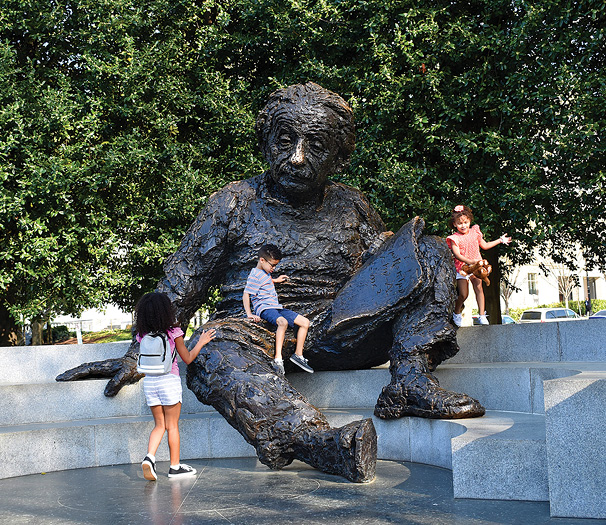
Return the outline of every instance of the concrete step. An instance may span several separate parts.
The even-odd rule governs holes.
[[[105,397],[104,390],[107,383],[106,379],[70,382],[60,382],[4,385],[0,384],[0,426],[56,422],[118,417],[145,416],[150,414],[144,395],[142,381],[135,384],[126,386],[113,398]],[[182,374],[183,394],[182,413],[200,413],[212,411],[212,407],[203,405],[185,385],[184,373]]]
[[[0,384],[0,426],[108,417],[137,416],[149,414],[143,393],[142,382],[124,387],[115,398],[106,398],[103,393],[107,380],[90,380],[75,382],[67,382]],[[544,414],[543,381],[578,374],[584,371],[606,371],[606,365],[598,363],[491,363],[468,365],[441,365],[436,373],[442,387],[459,392],[464,392],[481,401],[488,410],[499,410],[538,414]],[[383,367],[370,370],[289,374],[288,378],[296,389],[305,395],[311,403],[320,408],[349,409],[355,408],[372,410],[382,387],[390,381],[388,368]],[[185,384],[185,370],[182,363],[183,413],[201,413],[213,410],[198,401]]]
[[[543,391],[543,380],[575,375],[584,371],[606,370],[606,363],[519,363],[442,364],[435,373],[442,387],[448,390],[465,393],[477,399],[489,410],[496,410],[540,414],[544,414]],[[385,366],[371,370],[324,372],[312,374],[296,373],[288,375],[289,381],[317,407],[344,408],[373,408],[383,386],[389,383],[390,379],[389,371]]]
[[[606,485],[606,372],[585,372],[574,376],[545,381],[546,435],[546,442],[551,515],[561,517],[606,519],[606,498],[603,491]]]
[[[378,437],[378,458],[418,462],[452,469],[455,482],[455,497],[488,497],[496,499],[510,499],[508,488],[514,485],[522,499],[547,499],[544,439],[542,456],[536,453],[537,446],[531,437],[544,429],[544,417],[512,413],[489,412],[484,418],[464,420],[435,420],[416,418],[405,418],[389,421],[373,418]],[[0,427],[0,460],[5,467],[0,473],[1,478],[76,468],[139,462],[144,455],[153,422],[152,416],[130,416],[51,423]],[[214,411],[197,414],[183,414],[180,423],[181,459],[232,457],[255,457],[254,449]],[[369,410],[325,410],[331,425],[338,426],[372,415]],[[492,471],[490,478],[477,479],[478,453],[483,460],[482,468]],[[159,461],[169,460],[165,437],[157,455]],[[519,430],[514,438],[511,433],[516,426],[525,427]],[[506,464],[505,453],[513,460]]]
[[[509,363],[448,364],[439,366],[436,372],[441,387],[456,392],[463,392],[478,400],[489,410],[512,411],[533,414],[544,414],[543,381],[571,376],[587,371],[606,371],[606,363],[563,362],[559,363],[523,362]]]
[[[465,420],[465,432],[453,437],[451,444],[452,456],[453,486],[455,498],[543,501],[549,500],[545,436],[545,416],[510,412],[488,412],[484,418]]]
[[[6,384],[46,382],[54,381],[56,376],[65,371],[86,362],[98,361],[111,358],[122,357],[126,352],[130,344],[129,342],[119,342],[117,343],[71,345],[28,346],[12,347],[0,347],[0,357],[6,366],[0,367],[0,384]]]
[[[463,327],[457,331],[457,340],[461,348],[460,352],[447,362],[451,363],[467,363],[518,362],[606,362],[606,338],[604,338],[604,321],[600,319],[583,319],[571,321]]]
[[[113,417],[141,416],[150,414],[144,396],[142,382],[124,387],[115,398],[106,398],[103,393],[107,383],[105,379],[71,382],[63,382],[0,384],[0,426]],[[574,375],[586,370],[606,369],[605,364],[565,363],[494,363],[469,365],[441,365],[436,372],[442,386],[447,389],[466,393],[479,400],[489,410],[500,410],[540,414],[544,414],[543,387],[544,380]],[[289,374],[288,378],[295,388],[305,395],[312,404],[322,409],[361,409],[372,410],[383,386],[389,383],[390,377],[388,368],[376,368],[371,370]],[[181,376],[183,387],[183,413],[195,414],[212,411],[211,407],[202,404],[186,386],[184,365]]]
[[[116,417],[0,427],[0,460],[4,466],[0,473],[0,479],[44,472],[118,464],[141,462],[145,454],[150,433],[153,427],[153,417],[147,416]],[[215,411],[198,414],[183,414],[180,420],[181,459],[235,457],[255,457],[255,450]],[[165,436],[156,456],[160,462],[170,460]]]
[[[604,336],[604,321],[597,319],[547,323],[535,323],[463,327],[458,330],[457,337],[461,350],[457,355],[448,360],[448,364],[506,363],[525,362],[559,363],[574,362],[606,363],[606,340]],[[7,366],[0,369],[0,383],[23,383],[52,381],[59,374],[82,363],[123,356],[131,342],[126,341],[117,343],[26,347],[0,347],[0,357],[7,363],[14,363],[15,367]]]

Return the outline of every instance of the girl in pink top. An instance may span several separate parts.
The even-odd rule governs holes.
[[[154,419],[154,426],[149,437],[148,452],[142,463],[143,474],[145,479],[152,481],[157,479],[155,454],[166,431],[170,456],[170,465],[168,474],[169,478],[196,475],[196,470],[188,465],[180,463],[180,437],[178,424],[180,416],[182,400],[182,387],[176,355],[170,373],[158,376],[145,376],[143,382],[144,393]],[[163,293],[155,292],[146,294],[139,300],[135,310],[135,332],[138,343],[148,333],[163,332],[167,334],[171,349],[176,351],[186,364],[190,364],[198,355],[203,346],[212,340],[216,334],[215,330],[203,331],[198,341],[191,351],[187,349],[184,343],[184,333],[177,323],[174,308],[168,296]]]
[[[478,225],[470,226],[473,221],[473,215],[470,208],[458,204],[453,210],[449,223],[454,233],[447,237],[447,242],[454,255],[457,281],[458,295],[455,305],[453,321],[456,326],[461,326],[463,305],[469,294],[468,281],[472,283],[477,300],[480,324],[485,325],[489,324],[485,313],[485,300],[481,280],[473,275],[463,276],[459,273],[464,263],[472,264],[481,260],[480,249],[487,250],[501,243],[508,245],[512,238],[503,234],[499,239],[489,242],[484,241],[482,234]]]

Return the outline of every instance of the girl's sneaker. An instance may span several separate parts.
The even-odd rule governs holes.
[[[180,464],[178,469],[169,468],[168,478],[180,477],[192,476],[197,473],[196,469],[188,465],[184,464]]]
[[[479,315],[478,318],[479,324],[482,325],[489,325],[489,322],[486,315]]]
[[[146,456],[141,465],[142,467],[144,479],[152,481],[157,480],[156,466],[154,461],[147,456]]]

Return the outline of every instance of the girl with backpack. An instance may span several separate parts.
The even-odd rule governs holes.
[[[217,333],[213,329],[203,332],[191,352],[185,347],[182,329],[178,326],[173,306],[166,293],[154,292],[142,296],[135,309],[135,325],[136,339],[139,344],[146,334],[167,334],[173,357],[171,372],[161,375],[146,375],[143,384],[146,401],[151,410],[155,424],[149,438],[148,452],[142,464],[144,478],[148,480],[157,480],[155,455],[165,431],[167,432],[170,458],[169,478],[196,475],[196,470],[188,465],[180,463],[180,439],[178,423],[180,416],[182,400],[182,388],[178,365],[174,349],[186,364],[190,364],[198,355],[202,347],[212,340]]]

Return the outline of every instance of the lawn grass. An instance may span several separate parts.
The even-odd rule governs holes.
[[[112,330],[107,330],[95,332],[83,332],[82,339],[83,344],[106,343],[125,341],[131,341],[132,335],[130,328],[129,329],[119,330],[120,329]],[[77,344],[77,340],[75,336],[56,344]],[[192,326],[189,326],[185,338],[188,339],[192,334],[194,330]]]

